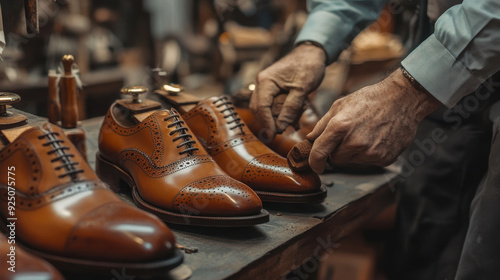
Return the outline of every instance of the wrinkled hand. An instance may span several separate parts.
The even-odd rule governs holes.
[[[363,88],[335,102],[327,113],[317,124],[312,132],[306,136],[309,140],[315,140],[309,158],[309,164],[316,173],[323,173],[328,156],[333,164],[354,164],[384,166],[388,165],[395,161],[397,157],[411,142],[415,135],[417,127],[424,117],[439,107],[442,104],[427,92],[417,89],[402,75],[402,71],[398,69],[383,81],[377,84]]]
[[[274,64],[265,69],[258,74],[256,83],[256,87],[250,102],[250,108],[260,123],[262,123],[265,130],[263,136],[270,140],[272,140],[277,132],[282,132],[295,120],[301,112],[308,94],[318,87],[324,77],[326,54],[322,48],[312,45],[304,44],[298,46],[289,54]],[[288,92],[288,95],[284,101],[276,122],[271,111],[271,106],[275,97],[284,92]]]

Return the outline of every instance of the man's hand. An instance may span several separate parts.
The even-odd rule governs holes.
[[[316,173],[323,173],[328,156],[331,162],[337,164],[355,164],[385,166],[395,161],[397,157],[413,140],[417,127],[423,118],[439,107],[441,103],[426,91],[417,89],[408,79],[403,76],[400,68],[380,83],[363,88],[335,102],[327,113],[317,124],[312,132],[306,136],[309,140],[315,140],[309,158],[309,164]]]
[[[256,87],[250,102],[250,108],[258,120],[263,124],[265,131],[263,136],[272,140],[277,132],[282,132],[295,120],[301,112],[308,94],[318,87],[324,77],[325,69],[326,54],[323,49],[317,46],[308,44],[303,44],[296,47],[292,52],[258,74],[256,83]],[[283,104],[282,108],[275,122],[274,116],[272,115],[271,106],[275,97],[284,92],[289,92]]]

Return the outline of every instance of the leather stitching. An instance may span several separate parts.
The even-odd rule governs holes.
[[[216,146],[210,147],[205,147],[208,153],[212,156],[218,155],[219,154],[225,151],[233,148],[239,145],[246,143],[257,141],[257,140],[255,136],[251,134],[245,134],[245,135],[235,138],[226,141]]]
[[[54,202],[79,193],[90,190],[99,189],[107,189],[106,185],[98,181],[85,181],[83,182],[67,184],[53,188],[47,191],[40,194],[32,195],[23,193],[16,189],[16,209],[29,210],[34,210]],[[2,184],[0,187],[0,194],[1,200],[6,201],[8,196],[8,187]]]
[[[113,119],[109,111],[106,117],[106,121],[112,130],[118,134],[122,136],[130,136],[138,132],[143,129],[148,129],[151,135],[153,142],[153,152],[150,160],[157,166],[162,162],[164,151],[165,146],[163,136],[161,131],[159,122],[156,117],[164,111],[160,111],[149,116],[146,120],[135,126],[130,128],[124,128],[118,125]]]
[[[158,166],[152,162],[152,160],[143,152],[136,149],[127,149],[120,152],[118,159],[122,167],[126,163],[124,162],[131,161],[139,166],[143,171],[147,175],[152,178],[160,178],[166,176],[195,165],[207,162],[214,162],[211,157],[207,155],[199,156],[191,156],[177,161],[164,166]]]

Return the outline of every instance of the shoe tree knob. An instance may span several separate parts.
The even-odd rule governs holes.
[[[170,83],[168,82],[169,78],[169,74],[164,70],[160,68],[154,68],[153,70],[152,68],[153,75],[155,82],[155,86],[156,90],[160,90],[165,92],[169,95],[173,95],[175,96],[177,95],[184,90],[182,86],[175,84]]]
[[[121,89],[121,93],[125,95],[131,95],[132,97],[132,103],[142,103],[142,101],[143,100],[139,99],[140,95],[148,92],[148,88],[147,88],[143,86],[132,86],[130,87],[125,87]]]
[[[162,90],[168,93],[168,95],[172,95],[176,96],[177,95],[181,92],[183,91],[183,87],[179,85],[175,84],[163,84],[161,88]]]
[[[0,92],[0,117],[7,117],[13,114],[7,111],[7,107],[12,104],[14,104],[20,101],[21,100],[20,96],[14,93],[6,92]]]
[[[148,88],[143,86],[131,86],[129,87],[125,87],[121,89],[121,93],[125,95],[131,95],[133,99],[121,99],[117,100],[117,104],[121,105],[129,110],[134,114],[138,114],[154,110],[157,110],[161,108],[161,104],[155,101],[147,99],[141,100],[140,95],[148,92]]]
[[[16,127],[21,126],[27,123],[27,117],[18,113],[13,112],[9,112],[8,108],[10,108],[12,103],[13,105],[21,100],[20,96],[14,93],[6,92],[0,92],[0,129],[4,129]]]

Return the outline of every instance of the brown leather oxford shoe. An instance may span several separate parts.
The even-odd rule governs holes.
[[[111,107],[102,125],[99,138],[99,151],[96,168],[98,175],[112,186],[118,187],[123,183],[132,189],[132,195],[136,204],[141,208],[155,214],[166,222],[180,224],[214,226],[244,226],[267,222],[270,216],[262,207],[262,202],[254,191],[246,185],[227,176],[192,135],[190,130],[179,115],[173,110],[156,110],[140,122],[127,112],[123,113],[124,107],[115,103]]]
[[[305,137],[291,126],[290,126],[282,133],[276,135],[272,141],[263,141],[264,145],[265,144],[275,152],[283,157],[286,157],[288,153],[295,145],[299,143],[305,139]],[[263,127],[255,118],[253,114],[250,109],[242,108],[235,108],[235,110],[254,135],[259,135],[259,132],[263,131]]]
[[[9,170],[9,176],[0,176],[0,212],[4,226],[4,230],[9,232],[15,227],[16,241],[29,251],[48,260],[62,270],[110,274],[112,269],[127,269],[127,272],[145,275],[162,273],[182,263],[182,255],[175,247],[175,237],[162,221],[147,213],[131,206],[121,200],[101,181],[97,177],[59,127],[49,124],[41,128],[31,128],[20,135],[17,139],[0,151],[0,170]],[[8,209],[12,201],[15,201],[15,209]]]
[[[30,254],[17,245],[10,238],[10,244],[8,243],[8,239],[0,233],[0,259],[2,264],[0,266],[0,279],[5,280],[33,279],[44,280],[60,280],[64,279],[61,275],[55,268],[45,261]]]
[[[290,203],[314,203],[323,201],[326,196],[326,188],[322,186],[319,176],[312,172],[296,172],[290,169],[286,159],[277,154],[257,139],[238,115],[226,96],[212,97],[198,102],[196,106],[188,111],[184,111],[182,106],[178,103],[172,102],[178,109],[189,126],[208,152],[217,163],[227,174],[251,187],[263,201]]]
[[[283,157],[287,157],[291,149],[297,144],[305,140],[307,134],[313,130],[316,124],[320,119],[318,115],[310,105],[307,105],[300,117],[298,123],[289,125],[283,132],[276,135],[272,141],[261,141],[275,152]],[[249,108],[249,104],[253,91],[248,88],[243,88],[230,98],[235,106],[235,110],[251,131],[258,136],[264,129],[262,125],[257,120]],[[313,94],[309,96],[315,96]]]

